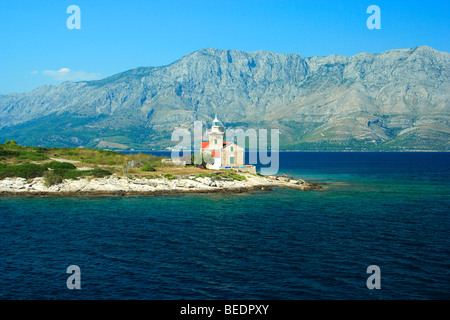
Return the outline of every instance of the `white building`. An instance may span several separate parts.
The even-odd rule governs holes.
[[[245,158],[244,148],[240,147],[236,143],[232,142],[224,142],[224,128],[220,125],[220,121],[216,118],[212,121],[212,126],[210,131],[208,131],[209,141],[201,143],[201,149],[202,153],[210,153],[214,160],[214,164],[207,166],[211,169],[227,168],[228,167],[244,166]]]

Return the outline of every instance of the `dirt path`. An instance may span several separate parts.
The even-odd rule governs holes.
[[[50,158],[51,160],[59,162],[66,162],[71,163],[73,164],[78,163],[81,161],[71,160],[64,159],[58,158]]]

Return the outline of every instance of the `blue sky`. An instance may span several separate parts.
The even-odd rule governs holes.
[[[67,80],[75,81],[96,79],[141,66],[158,66],[168,64],[191,52],[204,48],[235,49],[249,52],[263,50],[281,53],[298,53],[305,57],[337,54],[349,56],[362,52],[378,53],[386,50],[427,45],[441,51],[450,51],[449,23],[450,1],[431,1],[329,0],[288,1],[246,0],[205,0],[159,1],[129,0],[123,1],[105,0],[0,0],[0,94],[30,91],[44,84],[57,84]],[[69,30],[65,24],[69,16],[66,12],[68,5],[78,5],[81,10],[81,30]],[[370,30],[366,27],[367,9],[371,5],[378,5],[381,10],[381,30]]]

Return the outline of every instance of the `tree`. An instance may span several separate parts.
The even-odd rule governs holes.
[[[202,163],[206,166],[206,164],[210,164],[211,165],[215,163],[214,159],[210,153],[203,153]]]
[[[195,156],[193,153],[191,156],[191,164],[195,166],[201,166],[206,167],[207,164],[214,164],[214,159],[210,153],[201,152],[201,164],[195,163]],[[198,156],[198,152],[196,155]]]
[[[14,140],[8,140],[5,142],[5,146],[6,145],[16,146],[17,144],[18,143]]]

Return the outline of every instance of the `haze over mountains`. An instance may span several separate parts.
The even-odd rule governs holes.
[[[284,149],[307,150],[431,150],[448,151],[450,147],[450,54],[423,46],[410,49],[392,50],[377,54],[362,53],[351,57],[336,56],[305,58],[298,54],[280,54],[263,51],[249,53],[235,50],[203,49],[190,54],[167,66],[137,68],[97,81],[63,83],[57,86],[43,86],[28,93],[0,95],[0,140],[15,139],[19,144],[41,146],[79,146],[118,149],[157,149],[176,145],[170,139],[172,131],[179,127],[192,127],[195,120],[200,120],[209,125],[215,114],[229,128],[280,128],[280,146]]]

